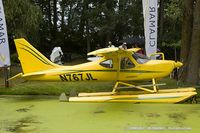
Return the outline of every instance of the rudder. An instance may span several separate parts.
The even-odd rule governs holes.
[[[59,65],[57,65],[53,63],[49,60],[36,49],[23,38],[19,39],[14,39],[18,55],[18,57],[20,61],[22,68],[24,74],[34,72],[46,70],[54,68]]]

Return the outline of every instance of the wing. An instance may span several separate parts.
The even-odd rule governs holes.
[[[109,54],[119,53],[123,53],[121,54],[126,53],[138,52],[137,51],[141,49],[139,48],[133,48],[125,50],[121,49],[117,47],[113,48],[105,48],[93,51],[87,54],[88,56],[92,55],[97,56],[105,56]]]
[[[118,49],[120,48],[115,47],[117,48],[104,48],[93,51],[87,54],[88,56],[92,55],[97,56],[104,56],[105,54],[112,53],[120,50]]]
[[[127,49],[127,51],[137,52],[142,49],[140,48],[129,48],[131,49]]]

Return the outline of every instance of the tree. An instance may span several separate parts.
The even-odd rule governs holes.
[[[16,37],[20,37],[29,38],[29,40],[33,42],[38,43],[39,37],[38,35],[39,31],[40,24],[42,19],[41,12],[40,8],[28,0],[6,0],[2,2],[4,2],[6,21],[7,22],[8,34],[10,35],[14,33]]]
[[[188,58],[191,45],[192,28],[193,26],[193,10],[194,0],[184,0],[183,3],[183,17],[182,26],[181,49],[181,61],[182,61],[184,65],[183,64],[182,71],[181,79],[184,83],[186,81],[188,61]]]
[[[200,0],[196,0],[194,7],[193,20],[193,25],[191,41],[191,46],[189,51],[188,62],[188,70],[186,80],[186,82],[194,84],[197,84],[199,80],[199,75],[200,59],[199,53],[200,49]]]
[[[166,0],[164,7],[165,5],[164,12],[164,18],[163,23],[164,23],[162,37],[162,42],[168,43],[169,44],[173,44],[179,42],[181,39],[181,31],[182,15],[182,10],[181,5],[182,1],[178,0],[168,0],[167,2]]]

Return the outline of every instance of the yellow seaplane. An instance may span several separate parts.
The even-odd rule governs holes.
[[[124,50],[117,47],[113,48],[105,48],[101,49],[88,53],[88,56],[98,56],[99,58],[94,61],[72,66],[66,66],[58,65],[53,63],[49,60],[37,50],[24,39],[15,39],[15,43],[22,69],[22,73],[20,73],[13,77],[11,79],[19,76],[27,80],[48,81],[74,82],[87,81],[116,81],[112,91],[113,92],[80,93],[76,96],[68,98],[68,101],[87,102],[132,102],[139,103],[143,102],[166,103],[176,103],[181,102],[193,97],[197,94],[195,88],[162,89],[158,89],[159,84],[156,84],[156,80],[167,76],[176,68],[182,67],[182,62],[177,62],[170,60],[151,60],[148,58],[137,53],[140,48],[135,48]],[[152,81],[152,85],[135,85],[128,82],[132,81],[144,81],[142,80]],[[128,88],[132,90],[126,91],[122,91]]]

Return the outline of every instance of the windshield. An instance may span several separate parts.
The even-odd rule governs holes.
[[[149,61],[151,59],[146,56],[142,54],[138,53],[133,53],[133,55],[132,55],[135,60],[140,64],[143,64]]]

